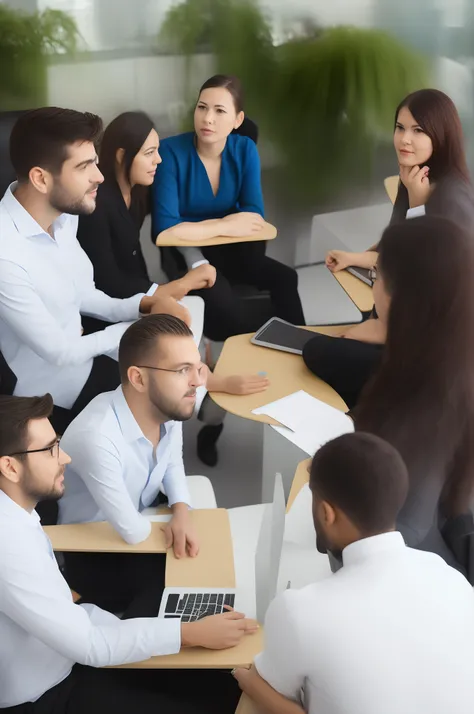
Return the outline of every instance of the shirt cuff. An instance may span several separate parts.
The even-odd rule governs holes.
[[[139,513],[137,513],[132,525],[120,524],[120,528],[117,524],[112,523],[113,527],[117,530],[125,542],[133,545],[142,542],[148,538],[151,532],[151,523],[147,518]]]
[[[157,617],[155,620],[155,625],[153,633],[153,637],[156,642],[156,648],[152,655],[155,656],[173,654],[179,653],[181,646],[181,620],[177,618],[166,619]]]
[[[185,503],[191,508],[192,506],[191,499],[186,480],[186,475],[168,478],[163,483],[163,488],[168,499],[169,506],[171,506],[177,503]]]
[[[423,205],[407,209],[406,218],[406,219],[410,219],[423,216],[426,214],[425,207],[424,205]]]
[[[155,293],[156,289],[160,286],[157,285],[159,284],[153,283],[149,289],[146,293],[146,296],[150,297],[151,296]]]
[[[205,259],[204,259],[197,261],[191,265],[191,269],[194,269],[200,266],[205,264],[209,264],[209,261]]]

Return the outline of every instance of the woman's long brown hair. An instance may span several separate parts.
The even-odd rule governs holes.
[[[467,509],[474,482],[474,238],[445,218],[425,216],[389,226],[384,233],[379,246],[378,270],[391,297],[386,345],[380,369],[364,391],[354,413],[356,428],[379,435],[398,448],[407,465],[412,480],[417,473],[445,475],[445,510],[451,515]]]
[[[470,183],[469,171],[467,166],[462,125],[458,112],[454,103],[445,93],[435,89],[421,89],[407,96],[399,105],[396,110],[394,124],[396,124],[400,110],[405,107],[409,110],[420,127],[431,139],[433,146],[433,151],[432,155],[427,163],[430,168],[430,180],[436,181],[449,176],[456,176]]]

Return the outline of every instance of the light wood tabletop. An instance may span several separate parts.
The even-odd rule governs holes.
[[[120,668],[131,669],[230,669],[237,667],[249,667],[253,662],[255,658],[264,648],[263,627],[256,632],[245,636],[237,646],[226,650],[208,650],[198,647],[182,649],[178,654],[153,657],[141,663],[133,663],[121,666]]]
[[[199,537],[200,545],[199,555],[195,558],[176,559],[172,550],[166,551],[163,529],[164,522],[151,522],[152,530],[150,536],[141,543],[129,546],[108,522],[99,522],[65,525],[49,526],[44,529],[50,538],[54,551],[77,552],[167,553],[165,582],[168,587],[235,587],[235,579],[232,541],[228,514],[225,509],[197,509],[189,512]]]
[[[205,247],[217,245],[224,245],[226,244],[274,240],[277,235],[277,229],[272,224],[265,222],[263,229],[249,236],[238,237],[218,236],[212,238],[200,240],[184,240],[180,238],[171,236],[161,237],[157,237],[156,244],[159,247]]]
[[[279,424],[269,416],[252,414],[252,410],[279,399],[299,390],[303,390],[330,405],[344,411],[348,409],[341,397],[327,384],[310,372],[299,355],[284,352],[254,345],[250,341],[252,333],[230,337],[225,343],[213,373],[222,376],[228,376],[239,373],[256,374],[264,372],[270,381],[270,387],[264,392],[251,395],[236,395],[214,392],[210,393],[213,400],[227,411],[240,417],[268,424]],[[319,326],[305,328],[314,332],[337,336],[348,326]]]
[[[361,312],[366,312],[372,310],[374,304],[372,288],[350,273],[346,269],[332,274],[356,306]]]
[[[166,551],[166,585],[170,587],[235,587],[235,576],[232,539],[228,514],[225,509],[200,509],[190,512],[200,540],[200,553],[195,559],[187,557],[177,560],[171,550]],[[165,543],[162,530],[163,522],[153,522],[151,536],[141,544],[127,545],[107,522],[53,526],[44,528],[55,550],[64,551],[145,553],[165,552]],[[147,669],[231,669],[235,667],[249,667],[258,653],[263,650],[263,631],[261,627],[257,632],[244,637],[237,647],[216,651],[202,648],[183,648],[178,654],[153,657],[145,661],[124,665],[120,668]]]
[[[305,484],[309,482],[309,475],[308,468],[310,467],[312,459],[310,458],[303,461],[298,464],[292,484],[286,507],[286,511],[289,511],[299,493]]]

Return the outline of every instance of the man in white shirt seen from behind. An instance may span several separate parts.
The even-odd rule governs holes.
[[[239,690],[228,673],[211,671],[94,669],[142,661],[154,656],[177,653],[182,646],[200,646],[217,649],[234,646],[248,633],[255,630],[255,624],[234,611],[194,622],[181,624],[179,620],[148,618],[121,620],[95,606],[74,604],[70,590],[59,569],[49,540],[40,524],[34,505],[41,499],[59,500],[64,492],[64,471],[71,458],[60,448],[57,436],[48,419],[53,405],[50,395],[32,398],[0,396],[0,711],[19,714],[79,714],[149,712],[168,714],[234,714]]]
[[[167,495],[173,515],[165,530],[169,546],[173,545],[177,557],[196,556],[200,547],[189,517],[191,501],[184,469],[182,423],[193,415],[197,390],[204,382],[205,369],[191,332],[187,325],[176,317],[167,315],[150,315],[131,325],[121,339],[119,349],[119,366],[122,384],[114,391],[98,395],[69,426],[62,438],[62,445],[73,460],[65,472],[66,493],[59,505],[59,523],[76,523],[107,520],[125,541],[132,544],[144,541],[151,533],[151,520],[141,512],[156,503],[162,491]],[[142,610],[133,609],[133,616],[157,614],[164,582],[165,555],[161,554],[148,555],[65,553],[66,575],[70,586],[85,599],[113,612],[122,612],[143,593]],[[212,487],[206,478],[203,484],[213,498]]]
[[[18,180],[9,187],[0,203],[0,350],[17,379],[14,395],[29,396],[47,392],[52,394],[55,407],[52,418],[55,428],[62,432],[72,418],[98,393],[115,388],[120,382],[115,357],[120,338],[130,323],[146,313],[173,313],[190,322],[188,310],[174,300],[174,287],[179,281],[158,287],[153,284],[148,294],[138,294],[126,299],[112,298],[95,288],[92,264],[76,239],[78,215],[93,213],[103,177],[97,165],[96,143],[101,139],[102,121],[97,115],[52,107],[46,107],[22,114],[12,129],[10,142],[11,161]],[[115,324],[91,334],[82,335],[81,315],[87,315]],[[185,279],[186,288],[179,287],[179,296],[194,288],[206,287],[208,275],[202,282]],[[211,269],[207,266],[191,273]]]
[[[241,687],[267,714],[375,714],[472,714],[474,701],[474,679],[472,675],[472,651],[474,639],[474,591],[463,575],[449,566],[437,555],[406,547],[401,534],[395,531],[396,517],[405,500],[408,488],[408,474],[400,455],[392,446],[376,436],[358,432],[339,437],[321,448],[314,457],[310,472],[310,485],[313,501],[313,517],[319,548],[342,553],[343,568],[324,580],[299,590],[288,590],[275,599],[268,610],[265,625],[266,646],[250,670],[237,669],[234,673]]]

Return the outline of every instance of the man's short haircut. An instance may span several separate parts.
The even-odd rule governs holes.
[[[53,107],[45,107],[26,112],[19,117],[12,130],[10,138],[10,159],[19,182],[27,182],[30,170],[37,166],[50,172],[54,175],[60,175],[63,164],[68,157],[68,147],[78,142],[91,142],[95,145],[100,141],[103,126],[100,117],[91,113]]]
[[[33,397],[20,397],[0,395],[0,456],[6,456],[26,450],[28,446],[28,430],[29,422],[33,420],[49,418],[53,409],[53,399],[49,393],[43,396]]]
[[[191,330],[183,321],[173,316],[165,314],[156,314],[143,317],[131,325],[122,336],[119,347],[119,367],[122,384],[128,382],[127,371],[132,366],[153,364],[153,359],[156,354],[160,338],[167,335],[182,337],[193,337]]]
[[[397,516],[406,499],[409,483],[408,473],[404,462],[398,451],[386,441],[377,436],[362,431],[341,436],[327,443],[315,454],[310,471],[310,487],[322,499],[341,510],[363,534],[368,535],[384,532],[394,527]]]

